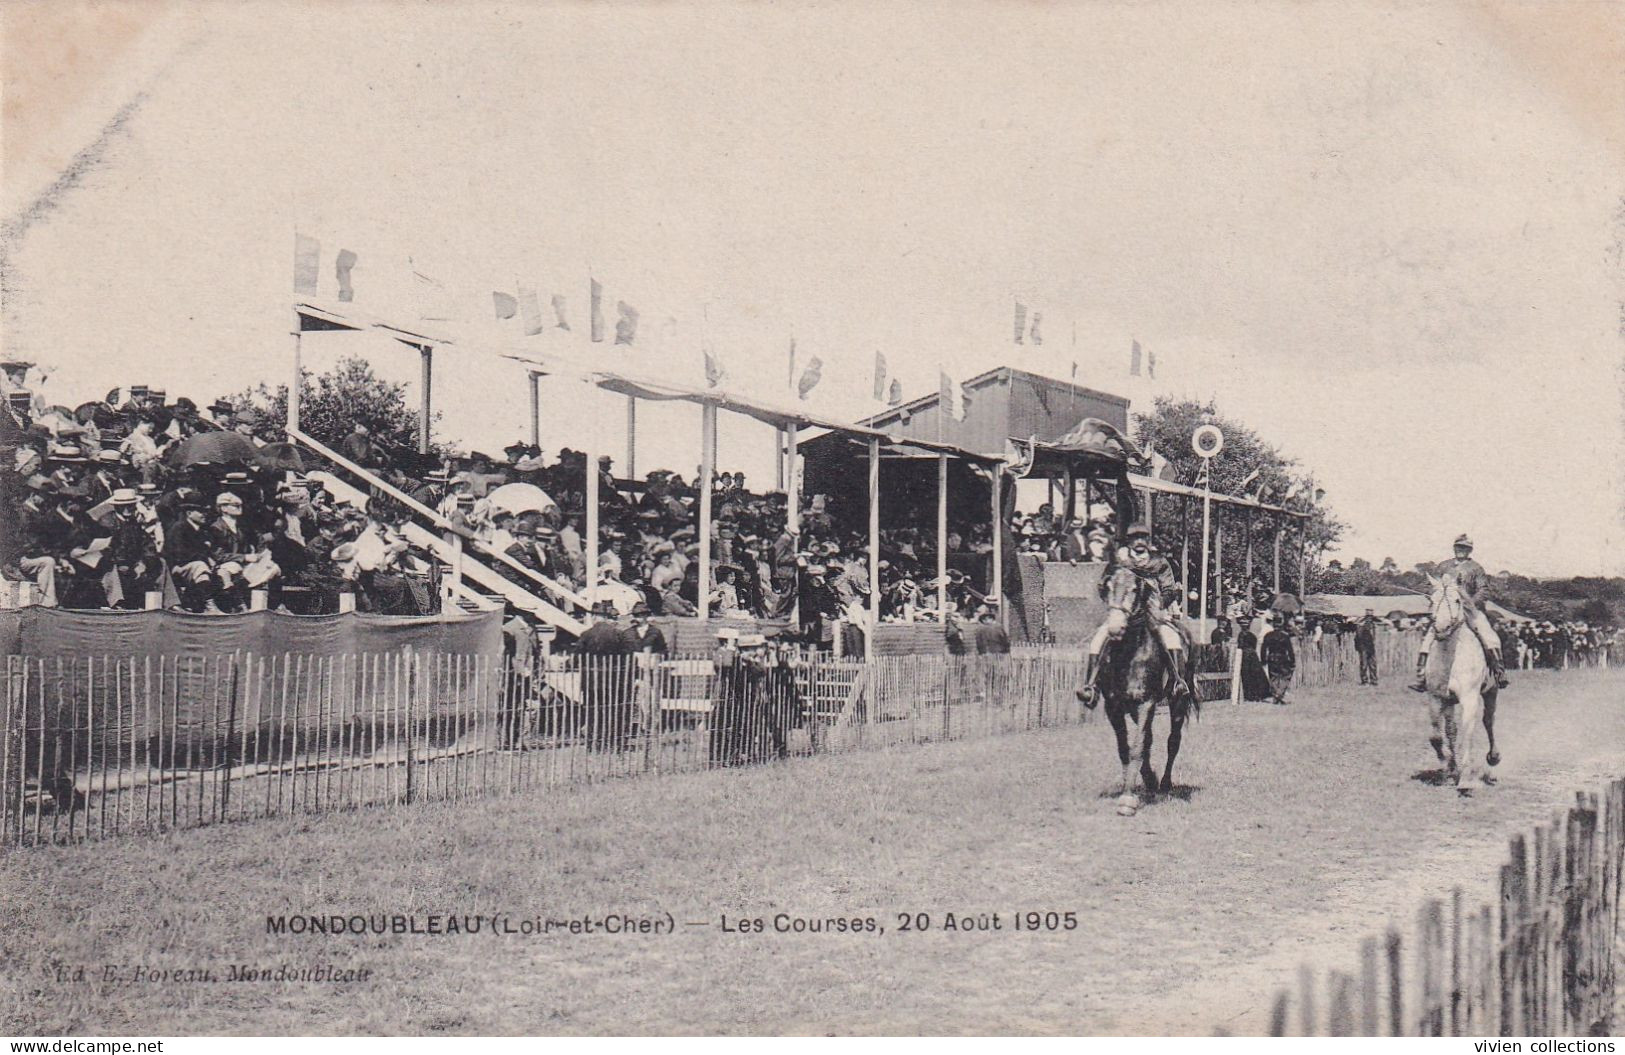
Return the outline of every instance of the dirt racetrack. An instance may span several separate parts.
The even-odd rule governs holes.
[[[1419,899],[1461,885],[1474,897],[1487,894],[1510,835],[1546,818],[1580,790],[1625,772],[1625,677],[1583,671],[1518,674],[1500,709],[1501,783],[1470,801],[1415,778],[1433,766],[1422,699],[1398,686],[1301,691],[1290,706],[1212,704],[1186,737],[1174,795],[1127,820],[1114,815],[1109,794],[1118,767],[1104,722],[985,740],[829,756],[748,770],[612,783],[563,794],[241,825],[84,847],[19,851],[0,859],[0,1032],[29,1034],[358,1033],[983,1033],[1258,1033],[1271,995],[1305,959],[1349,968],[1361,938],[1393,919],[1407,925]],[[599,920],[609,913],[677,921],[674,934],[273,936],[265,917],[284,914],[494,915]],[[229,982],[229,964],[365,968],[359,982]],[[879,933],[774,933],[778,917],[873,919]],[[999,916],[998,931],[945,931],[946,913]],[[135,965],[206,972],[163,984],[138,982]],[[1013,930],[1016,914],[1055,912],[1058,930]],[[723,932],[722,919],[764,919],[764,934]],[[931,916],[930,931],[900,933],[900,914]]]

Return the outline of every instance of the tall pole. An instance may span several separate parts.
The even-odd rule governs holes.
[[[716,406],[706,402],[702,407],[701,423],[702,443],[699,492],[699,524],[698,529],[699,551],[698,557],[699,573],[698,605],[700,618],[704,620],[709,617],[710,594],[712,589],[711,572],[711,525],[713,478],[715,471],[715,428]]]
[[[939,612],[945,611],[947,607],[947,592],[946,588],[947,560],[946,540],[947,536],[947,502],[948,458],[946,453],[938,454],[937,548],[937,608]]]
[[[636,419],[637,401],[635,396],[628,395],[626,413],[626,444],[625,475],[627,479],[636,479]]]
[[[787,427],[775,427],[775,490],[786,491],[787,434]]]
[[[1209,573],[1211,506],[1211,485],[1208,465],[1204,462],[1202,477],[1203,487],[1203,513],[1201,559],[1201,576],[1199,590],[1199,613],[1198,640],[1204,642],[1208,639],[1208,633],[1206,624],[1208,615],[1208,579]]]
[[[539,375],[531,371],[528,376],[529,380],[530,424],[530,442],[532,446],[539,448],[540,444],[540,422]]]
[[[870,593],[869,598],[869,626],[864,638],[866,660],[875,656],[875,638],[878,630],[880,608],[879,543],[879,437],[870,436],[869,441],[869,562]]]
[[[1300,521],[1300,542],[1299,565],[1298,598],[1301,605],[1306,593],[1306,580],[1308,568],[1308,559],[1309,543],[1307,535],[1307,529],[1308,519],[1303,517]]]
[[[421,396],[418,445],[419,454],[429,453],[432,382],[432,345],[419,346],[421,363]]]
[[[1215,616],[1224,615],[1223,550],[1222,504],[1217,517],[1215,517],[1214,532],[1214,559],[1213,582]]]
[[[302,387],[302,343],[301,316],[295,308],[293,314],[293,351],[292,374],[287,403],[287,428],[291,431],[300,431],[300,394]]]
[[[586,580],[584,594],[589,610],[596,600],[599,575],[599,474],[594,430],[590,427],[584,431],[585,479],[584,483]]]

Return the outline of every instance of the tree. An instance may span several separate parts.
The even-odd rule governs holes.
[[[1383,576],[1396,576],[1400,574],[1400,570],[1396,562],[1392,556],[1384,557],[1378,570]]]
[[[331,371],[317,376],[304,370],[301,383],[301,430],[324,444],[335,448],[356,424],[364,425],[377,443],[396,456],[409,455],[417,450],[419,412],[407,403],[404,385],[377,378],[369,361],[359,357],[340,358]],[[261,419],[255,431],[264,440],[282,439],[287,421],[287,385],[279,385],[273,390],[264,383],[225,399],[235,407],[254,407]],[[439,414],[433,414],[430,423],[439,421]],[[432,452],[439,453],[440,445],[432,445]]]
[[[1311,513],[1300,534],[1300,521],[1283,522],[1279,515],[1214,509],[1223,533],[1223,572],[1232,582],[1244,581],[1248,549],[1254,553],[1253,576],[1268,584],[1272,574],[1273,553],[1279,528],[1283,587],[1290,590],[1298,584],[1303,554],[1309,559],[1309,589],[1317,589],[1315,570],[1328,549],[1335,549],[1347,527],[1324,505],[1311,500],[1318,490],[1314,476],[1299,473],[1297,463],[1240,422],[1221,416],[1214,403],[1157,397],[1149,413],[1135,416],[1134,438],[1142,449],[1151,448],[1170,461],[1176,481],[1195,486],[1202,461],[1189,446],[1193,431],[1202,424],[1215,424],[1226,436],[1223,451],[1211,461],[1211,487],[1216,495],[1264,494],[1264,501],[1279,506],[1289,490],[1296,490],[1290,507]],[[1193,502],[1192,518],[1182,526],[1179,515],[1158,515],[1155,525],[1158,543],[1164,553],[1177,555],[1189,535],[1193,562],[1200,550],[1200,507]],[[1193,570],[1190,576],[1194,586],[1200,572]],[[1172,504],[1164,500],[1158,508],[1165,511]]]

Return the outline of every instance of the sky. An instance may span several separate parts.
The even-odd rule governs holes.
[[[1621,4],[1097,4],[559,5],[6,5],[1,339],[4,353],[50,366],[46,396],[73,404],[142,381],[202,400],[289,374],[293,232],[322,241],[326,296],[336,249],[356,251],[356,308],[412,325],[424,313],[456,316],[428,327],[455,337],[435,360],[442,436],[488,451],[529,433],[523,370],[493,350],[528,347],[697,383],[710,346],[739,390],[785,399],[788,342],[826,365],[808,406],[843,420],[870,414],[873,355],[881,350],[910,398],[935,390],[939,369],[963,379],[1003,363],[1064,377],[1147,404],[1157,394],[1214,400],[1312,471],[1350,530],[1337,557],[1434,561],[1466,530],[1487,567],[1539,574],[1625,574],[1621,303],[1625,300],[1625,48]],[[561,379],[544,382],[543,447],[596,445],[623,460],[625,402]],[[644,405],[638,421],[638,467],[694,471],[698,408]],[[522,283],[568,297],[576,331],[528,338],[491,318],[490,293]],[[417,353],[377,336],[307,336],[307,366],[364,353],[385,376],[417,384]],[[589,274],[642,314],[634,349],[589,344],[582,334]],[[771,434],[763,425],[723,417],[721,465],[771,480]],[[1012,343],[1016,300],[1044,313],[1042,347]],[[1158,355],[1157,379],[1128,376],[1132,340]],[[434,277],[447,294],[426,308],[412,271]]]

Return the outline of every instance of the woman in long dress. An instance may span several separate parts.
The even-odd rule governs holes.
[[[1236,646],[1241,653],[1241,673],[1243,698],[1248,701],[1262,701],[1272,698],[1268,676],[1259,657],[1257,636],[1249,629],[1244,626],[1236,640]]]

